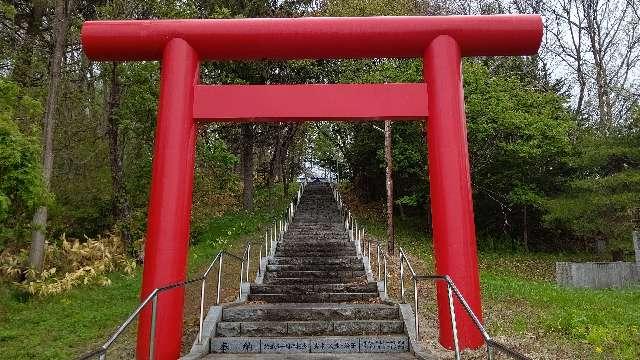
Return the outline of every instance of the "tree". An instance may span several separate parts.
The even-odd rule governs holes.
[[[55,113],[58,100],[58,93],[61,74],[61,68],[66,41],[66,37],[69,19],[72,13],[72,8],[73,4],[72,0],[56,0],[55,11],[54,35],[55,43],[51,59],[48,93],[43,121],[44,128],[43,139],[44,146],[43,159],[43,179],[46,190],[49,190],[51,177],[53,166],[53,140],[55,124]],[[38,270],[42,269],[44,258],[45,232],[48,214],[47,206],[40,206],[36,211],[33,218],[33,225],[32,242],[29,257],[29,262],[30,266]]]
[[[250,123],[241,124],[241,140],[240,161],[242,169],[243,189],[243,210],[253,210],[253,194],[254,160],[253,146],[254,144],[254,125]]]
[[[109,140],[109,152],[113,197],[113,202],[114,214],[122,237],[127,247],[131,247],[132,241],[129,228],[131,219],[131,212],[125,185],[122,147],[120,143],[120,122],[116,111],[120,104],[121,86],[118,71],[118,64],[114,62],[110,64],[109,79],[110,77],[110,85],[108,89],[105,93],[106,98],[105,103],[107,126],[106,133]]]
[[[19,97],[20,88],[16,84],[0,79],[0,248],[9,241],[18,242],[28,217],[35,208],[45,203],[47,199],[47,193],[43,185],[39,145],[37,139],[23,134],[12,119],[15,115],[15,99]],[[20,106],[30,108],[34,116],[38,116],[41,111],[40,103],[28,97],[22,97]]]
[[[550,0],[542,7],[552,20],[547,27],[553,41],[548,47],[552,61],[558,59],[578,85],[575,107],[576,113],[596,125],[603,133],[608,133],[628,119],[629,113],[638,96],[633,94],[632,85],[633,75],[640,64],[640,19],[632,1],[576,0]]]
[[[393,164],[392,135],[391,120],[385,120],[384,130],[385,138],[385,160],[386,186],[387,208],[387,249],[392,255],[394,252],[394,233],[393,210],[394,202],[393,189]]]

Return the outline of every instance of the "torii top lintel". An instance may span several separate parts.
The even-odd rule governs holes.
[[[197,52],[201,60],[284,59],[370,58],[378,57],[395,58],[421,58],[427,45],[438,36],[447,35],[455,39],[463,56],[531,55],[537,53],[542,37],[542,18],[538,15],[493,15],[489,16],[422,16],[400,17],[332,17],[177,20],[123,20],[86,22],[82,28],[82,44],[88,57],[95,60],[160,60],[165,46],[171,39],[180,38],[189,43]]]

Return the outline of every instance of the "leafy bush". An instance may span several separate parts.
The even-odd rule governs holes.
[[[25,266],[27,262],[27,252],[21,249],[16,255],[6,251],[0,254],[0,276],[12,281],[21,290],[29,294],[43,296],[61,293],[80,285],[95,284],[107,287],[111,283],[106,274],[115,271],[122,271],[128,274],[132,274],[136,267],[136,263],[126,255],[124,244],[120,238],[114,235],[109,235],[105,238],[89,239],[82,243],[77,239],[67,240],[63,234],[60,245],[46,243],[46,267],[41,273]]]
[[[39,111],[39,104],[28,97],[18,98],[20,88],[16,85],[0,79],[0,249],[10,239],[15,239],[21,231],[26,231],[29,227],[29,219],[34,208],[46,201],[47,195],[42,179],[39,142],[34,138],[23,134],[13,120],[17,101],[22,107],[34,112]]]

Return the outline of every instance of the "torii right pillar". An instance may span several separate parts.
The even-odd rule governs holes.
[[[450,276],[473,310],[481,320],[481,298],[470,175],[461,69],[461,48],[455,39],[446,35],[441,35],[432,40],[424,52],[424,79],[427,85],[429,115],[427,121],[427,137],[432,219],[436,273]],[[481,334],[458,302],[454,300],[460,348],[479,348],[484,342]],[[437,288],[440,340],[440,344],[449,349],[453,349],[453,339],[450,321],[446,284],[439,282]]]

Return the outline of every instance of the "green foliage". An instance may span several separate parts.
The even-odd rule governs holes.
[[[604,240],[610,248],[631,248],[630,235],[633,228],[634,212],[640,202],[640,170],[627,170],[609,176],[571,181],[562,195],[545,201],[547,212],[543,218],[548,226],[566,227],[575,234],[588,240]]]
[[[193,238],[198,242],[203,241],[212,246],[219,247],[224,247],[243,236],[258,233],[260,236],[272,222],[282,218],[285,210],[291,199],[278,196],[272,196],[272,193],[281,193],[282,190],[277,187],[270,191],[267,189],[257,189],[254,200],[256,205],[252,212],[248,212],[240,210],[232,210],[227,212],[222,216],[199,221],[198,223],[194,224]],[[295,183],[290,190],[293,195],[297,190],[297,183]]]
[[[25,231],[28,227],[29,218],[36,207],[43,204],[47,201],[47,194],[42,179],[42,175],[39,142],[34,138],[23,134],[13,120],[16,102],[21,101],[23,106],[34,112],[40,112],[39,103],[27,97],[19,98],[20,90],[18,86],[0,78],[0,247],[10,239],[16,240],[21,231]]]
[[[495,75],[480,61],[464,61],[464,83],[469,146],[477,224],[481,231],[491,234],[518,236],[523,233],[524,209],[528,208],[528,222],[533,229],[540,231],[540,215],[544,210],[542,203],[546,197],[556,194],[564,184],[569,165],[568,155],[574,150],[571,135],[576,129],[575,120],[567,109],[565,99],[554,92],[542,90],[508,74]],[[364,123],[352,124],[324,124],[316,141],[316,156],[326,166],[334,168],[335,154],[339,152],[348,167],[347,172],[357,192],[367,200],[380,200],[385,196],[383,134],[373,126],[382,127],[381,123],[373,124]],[[395,122],[393,126],[394,193],[402,214],[411,209],[425,211],[429,208],[427,154],[423,123]],[[422,82],[422,63],[416,60],[378,59],[366,61],[348,60],[337,64],[338,82],[382,83],[387,82]]]
[[[575,123],[566,108],[564,99],[551,92],[543,92],[524,86],[518,79],[492,75],[482,64],[468,61],[464,69],[465,100],[468,123],[468,136],[476,204],[482,210],[478,215],[479,227],[488,230],[492,229],[499,230],[506,223],[512,223],[521,216],[518,206],[526,205],[538,208],[543,197],[556,191],[563,181],[563,172],[566,168],[564,157],[570,153],[572,147],[570,136],[575,127]]]
[[[63,293],[49,296],[45,299],[37,297],[23,298],[19,293],[7,286],[0,286],[0,359],[12,360],[74,358],[105,340],[112,332],[131,312],[139,302],[139,290],[141,279],[141,269],[136,269],[132,276],[126,273],[115,272],[107,275],[110,286],[88,285],[78,287]],[[256,204],[257,208],[255,214],[229,212],[209,221],[195,237],[189,253],[189,273],[199,275],[219,250],[232,247],[248,236],[261,243],[264,229],[288,204],[288,200],[280,200],[276,203],[270,202],[267,191],[259,191]],[[124,342],[127,355],[135,345],[133,337],[136,333],[126,333],[124,338],[119,339],[116,348]],[[209,239],[227,239],[213,246]],[[228,229],[234,229],[231,238]],[[105,299],[109,300],[109,306],[105,306]],[[293,187],[292,192],[298,191]]]

